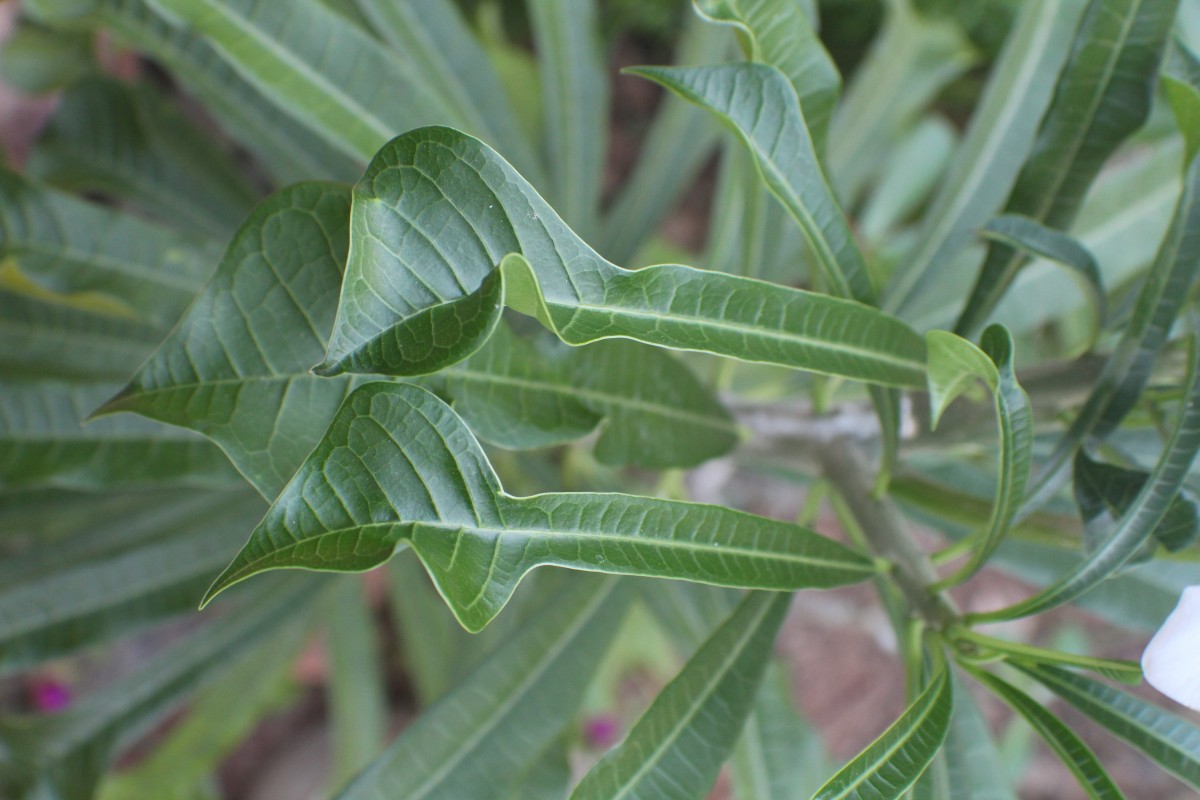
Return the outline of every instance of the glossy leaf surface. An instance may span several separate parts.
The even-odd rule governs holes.
[[[505,495],[485,456],[462,421],[444,403],[419,387],[374,382],[357,389],[339,412],[326,435],[273,506],[242,552],[218,579],[209,595],[262,570],[291,566],[344,571],[369,569],[387,560],[405,541],[416,551],[457,618],[468,630],[480,630],[499,612],[524,574],[537,566],[552,565],[590,571],[675,578],[725,585],[775,589],[839,585],[869,578],[877,569],[870,560],[805,529],[719,507],[613,494],[545,494],[521,499]]]

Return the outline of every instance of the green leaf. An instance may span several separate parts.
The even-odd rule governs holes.
[[[53,117],[42,131],[25,167],[27,174],[59,188],[78,193],[99,193],[135,203],[138,209],[165,224],[224,239],[250,211],[259,193],[245,178],[230,154],[149,84],[130,85],[99,76],[76,82],[62,94]]]
[[[720,129],[706,112],[673,96],[664,97],[641,144],[632,175],[619,187],[603,220],[598,242],[600,250],[615,263],[629,263],[648,238],[657,230],[683,194],[693,186],[697,176],[719,141]],[[687,64],[718,59],[732,49],[732,38],[725,29],[704,23],[698,16],[689,15],[675,48],[674,63]]]
[[[544,604],[536,616],[450,694],[406,728],[378,760],[338,795],[338,800],[363,800],[382,796],[419,800],[497,796],[508,784],[519,781],[552,742],[557,741],[575,715],[596,667],[602,660],[628,608],[630,593],[617,580],[578,575]]]
[[[1099,327],[1103,326],[1107,316],[1107,300],[1103,279],[1096,261],[1091,252],[1071,236],[1047,227],[1033,219],[1015,214],[1006,214],[992,219],[979,231],[982,237],[993,242],[998,242],[1031,255],[1048,259],[1071,269],[1080,279],[1095,309]]]
[[[258,206],[236,235],[214,276],[177,326],[121,392],[102,407],[97,414],[130,411],[202,433],[217,443],[238,469],[268,500],[275,497],[318,441],[325,426],[353,385],[345,380],[321,380],[308,372],[319,356],[334,315],[334,304],[348,243],[347,224],[350,193],[340,185],[313,182],[288,187]]]
[[[197,694],[183,720],[167,734],[148,757],[133,767],[108,776],[100,786],[96,800],[143,800],[148,796],[159,800],[195,800],[197,787],[209,780],[231,753],[252,734],[265,716],[281,707],[288,698],[293,664],[308,632],[304,627],[292,624],[270,635],[255,651],[237,662],[222,676]]]
[[[1149,111],[1159,62],[1179,0],[1093,0],[1088,6],[1074,38],[1070,57],[1060,73],[1054,99],[1042,120],[1033,151],[1023,167],[1003,211],[1008,214],[1022,214],[1056,230],[1069,228],[1089,186],[1114,150],[1143,123]],[[980,329],[1024,262],[1019,252],[1004,245],[992,245],[955,329],[966,336]]]
[[[751,710],[777,633],[789,606],[790,595],[751,592],[661,692],[620,746],[591,769],[571,794],[571,800],[610,800],[642,798],[668,798],[681,800],[703,797],[713,784],[723,763],[730,756],[746,719]]]
[[[245,528],[261,516],[263,503],[255,495],[202,495],[174,500],[171,507],[154,509],[154,514],[127,513],[104,524],[80,525],[73,536],[58,542],[40,543],[24,553],[4,559],[6,577],[0,595],[0,673],[32,665],[141,628],[158,621],[193,610],[213,571],[221,566],[243,537]]]
[[[24,19],[7,35],[0,50],[0,73],[9,87],[26,94],[46,94],[60,89],[96,68],[90,36],[74,31],[59,30]]]
[[[314,0],[295,0],[287,5],[261,4],[253,0],[153,0],[154,4],[201,35],[259,91],[343,153],[355,159],[366,160],[399,130],[435,122],[462,124],[440,95],[414,69],[353,23]]]
[[[630,272],[606,262],[582,242],[499,156],[477,140],[444,128],[426,128],[403,135],[382,150],[356,188],[351,223],[351,254],[327,361],[336,362],[425,309],[469,294],[511,253],[505,277],[507,302],[520,311],[541,316],[568,344],[581,344],[603,338],[623,337],[674,348],[696,350],[832,373],[894,385],[924,385],[924,343],[915,333],[892,318],[856,303],[676,265],[666,265]]]
[[[1189,346],[1189,362],[1183,403],[1168,441],[1146,483],[1109,535],[1070,573],[1045,590],[1024,601],[1004,609],[970,616],[977,621],[1011,619],[1044,611],[1075,599],[1112,575],[1129,561],[1166,517],[1200,448],[1200,382],[1197,378],[1200,349],[1193,338]]]
[[[732,783],[735,797],[741,800],[758,800],[763,797],[775,800],[807,800],[820,785],[828,770],[828,763],[819,734],[804,721],[794,707],[788,667],[780,660],[775,660],[768,667],[753,708],[746,721],[732,759]]]
[[[285,183],[314,178],[352,180],[360,174],[362,161],[346,155],[295,120],[257,89],[219,54],[211,42],[198,31],[168,22],[152,4],[154,0],[86,0],[92,15],[88,23],[109,28],[118,38],[159,61],[189,90],[201,99],[204,105],[241,144],[252,152],[278,182]],[[55,3],[50,6],[52,13],[71,15],[69,4]]]
[[[815,31],[815,22],[798,3],[787,0],[694,0],[694,6],[701,15],[714,22],[736,27],[749,60],[774,66],[786,76],[795,90],[817,154],[823,155],[830,120],[840,92],[841,78],[832,59],[826,51]]]
[[[214,584],[207,597],[259,571],[288,566],[343,571],[368,569],[386,561],[406,541],[418,554],[460,623],[473,632],[482,629],[500,610],[525,572],[547,564],[590,571],[687,579],[722,585],[787,590],[808,586],[831,586],[869,578],[877,569],[870,560],[805,529],[719,507],[611,494],[545,494],[521,499],[504,494],[483,453],[461,420],[440,400],[416,386],[372,382],[356,390],[342,407],[323,439],[275,503],[240,554]]]
[[[549,351],[513,334],[507,326],[500,325],[487,345],[474,356],[434,377],[432,385],[443,385],[455,408],[482,440],[513,449],[565,442],[584,436],[601,423],[594,454],[603,464],[633,464],[653,468],[692,466],[729,451],[739,439],[735,421],[688,368],[664,351],[625,341],[603,341],[576,349]]]
[[[597,0],[531,0],[527,4],[537,52],[544,118],[543,135],[550,174],[548,197],[570,225],[588,238],[595,233],[607,147],[609,92],[604,56],[600,47]]]
[[[346,352],[335,361],[327,360],[313,368],[314,374],[328,378],[345,373],[377,373],[404,377],[425,375],[439,371],[468,357],[478,351],[492,335],[500,321],[505,299],[505,286],[499,269],[486,276],[478,288],[462,296],[416,311],[388,330],[387,335],[367,340],[357,349]]]
[[[788,78],[775,67],[764,64],[741,63],[702,67],[667,68],[643,67],[626,70],[661,84],[680,96],[715,113],[735,130],[752,154],[763,180],[805,233],[823,275],[834,294],[872,304],[875,294],[865,262],[846,218],[824,174],[796,93]]]
[[[1102,544],[1105,525],[1123,516],[1143,489],[1149,477],[1143,470],[1129,469],[1094,460],[1082,449],[1076,455],[1073,472],[1075,496],[1085,528],[1084,549],[1090,552]],[[1158,543],[1173,553],[1191,545],[1200,533],[1200,516],[1194,499],[1182,492],[1174,498],[1160,523],[1154,528],[1151,539],[1147,541],[1144,554],[1149,559]]]
[[[1176,37],[1169,48],[1162,77],[1163,90],[1174,111],[1178,126],[1185,139],[1184,163],[1194,159],[1200,147],[1200,60],[1181,38]]]
[[[53,716],[37,718],[9,715],[0,726],[0,757],[8,761],[0,771],[0,788],[15,800],[90,797],[113,755],[142,737],[192,693],[217,678],[261,647],[264,639],[284,626],[304,628],[308,621],[305,605],[314,594],[312,579],[281,582],[267,592],[261,592],[236,615],[196,632],[152,659],[141,668],[119,682],[93,694],[68,711]]]
[[[951,123],[940,115],[932,114],[919,122],[894,145],[887,165],[865,202],[858,221],[858,230],[864,240],[878,247],[886,247],[890,242],[895,229],[923,205],[931,191],[939,184],[956,148],[957,134]]]
[[[971,242],[975,230],[986,222],[1004,201],[1037,134],[1037,122],[1051,101],[1056,77],[1070,52],[1071,36],[1085,5],[1084,0],[1048,0],[1023,4],[953,160],[950,172],[930,205],[919,228],[915,252],[906,257],[894,276],[885,307],[903,315],[945,281],[948,271],[958,268],[956,258]]]
[[[1041,664],[1054,664],[1090,670],[1107,678],[1130,685],[1138,685],[1142,679],[1142,671],[1138,662],[1100,658],[1046,649],[988,636],[965,628],[950,631],[955,642],[966,645],[959,651],[976,659],[989,659],[1000,653],[1011,661],[1020,663]]]
[[[949,20],[928,17],[914,9],[911,0],[888,0],[883,28],[849,82],[831,123],[828,160],[831,176],[839,195],[848,206],[855,205],[864,187],[886,161],[888,151],[879,143],[899,141],[923,109],[949,84],[975,63],[977,57],[971,44],[960,27]]]
[[[813,796],[813,800],[887,800],[901,797],[907,789],[915,783],[940,749],[947,733],[953,711],[953,694],[947,670],[942,666],[927,687],[905,711],[902,716],[870,745],[840,770]]]
[[[90,293],[111,299],[139,318],[158,325],[172,325],[202,285],[216,260],[214,251],[205,243],[101,206],[38,185],[6,170],[0,170],[0,257],[43,289],[62,294]]]
[[[1018,665],[1019,669],[1035,679],[1109,731],[1124,740],[1185,783],[1200,790],[1200,729],[1191,721],[1124,692],[1075,673],[1049,666],[1034,666]]]
[[[303,626],[291,625],[272,634],[252,653],[237,662],[222,676],[197,694],[182,722],[171,730],[148,757],[130,769],[108,776],[100,786],[96,800],[143,800],[149,796],[160,800],[196,800],[196,787],[209,780],[232,751],[252,734],[263,717],[281,706],[291,679],[291,668],[308,633]]]
[[[220,451],[193,433],[134,418],[101,420],[81,427],[89,411],[112,393],[112,384],[74,384],[51,381],[1,381],[0,386],[0,490],[42,486],[91,490],[175,485],[210,488],[234,487],[242,482]]]
[[[954,585],[970,577],[986,562],[1007,533],[1021,504],[1030,472],[1033,440],[1033,416],[1029,398],[1017,381],[1013,364],[1014,350],[1011,336],[1003,326],[994,325],[985,330],[981,339],[982,349],[962,338],[945,331],[931,331],[926,334],[929,352],[929,377],[933,422],[935,426],[945,407],[974,380],[982,379],[993,393],[999,437],[998,470],[996,494],[991,517],[969,562],[941,585]]]
[[[988,672],[972,669],[969,673],[1018,713],[1033,727],[1074,775],[1088,796],[1097,800],[1121,800],[1123,795],[1089,747],[1052,713],[1016,687]]]
[[[331,589],[325,616],[330,667],[327,691],[334,750],[330,788],[340,788],[373,760],[383,746],[388,725],[387,704],[378,640],[371,607],[364,593],[364,583],[356,576],[342,576]]]
[[[351,0],[374,25],[382,39],[410,64],[418,75],[453,113],[446,121],[475,132],[490,142],[540,186],[540,164],[511,107],[495,66],[464,19],[458,5],[450,0]]]
[[[967,688],[958,679],[954,679],[954,709],[942,754],[945,759],[948,786],[953,787],[952,800],[1016,800],[1016,793],[1005,776],[1005,765],[988,724],[975,699]]]
[[[111,316],[6,291],[0,289],[0,378],[51,378],[82,381],[116,381],[124,379],[139,366],[162,336],[161,330],[147,323]]]

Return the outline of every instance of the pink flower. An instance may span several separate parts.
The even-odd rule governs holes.
[[[31,699],[34,706],[41,713],[52,713],[61,711],[67,708],[72,702],[72,694],[70,689],[65,683],[52,679],[39,679],[34,682],[30,688]]]
[[[601,749],[606,749],[612,746],[617,740],[620,728],[619,720],[614,715],[598,715],[586,720],[584,727],[584,737],[590,747]]]

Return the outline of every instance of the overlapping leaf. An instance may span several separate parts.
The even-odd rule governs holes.
[[[1006,204],[1005,213],[1025,215],[1059,231],[1070,226],[1087,190],[1106,160],[1123,140],[1141,125],[1148,114],[1159,64],[1179,0],[1092,0],[1076,32],[1070,56],[1059,77],[1054,99],[1042,120],[1037,139]],[[991,247],[955,329],[968,335],[981,328],[1023,263],[1019,252],[1000,244]]]
[[[335,327],[323,368],[330,372],[368,347],[380,355],[373,367],[405,362],[406,322],[419,312],[472,294],[509,254],[508,301],[523,312],[539,315],[570,345],[619,336],[674,348],[701,350],[753,361],[775,363],[894,385],[914,385],[923,380],[924,344],[914,332],[892,318],[856,303],[676,265],[662,265],[629,273],[605,261],[580,240],[506,163],[479,141],[445,128],[426,128],[400,136],[381,151],[356,189],[351,225],[352,246]]]
[[[1056,76],[1069,55],[1072,33],[1085,6],[1085,0],[1051,0],[1023,5],[975,111],[970,126],[955,155],[951,170],[929,207],[919,230],[915,249],[898,268],[884,305],[902,315],[945,282],[948,270],[956,267],[956,258],[971,241],[974,232],[1002,205],[1037,134],[1038,121],[1051,100]]]
[[[421,800],[499,796],[542,756],[546,748],[560,737],[578,709],[585,690],[624,617],[630,598],[628,588],[611,578],[579,576],[548,600],[535,617],[447,696],[410,725],[385,753],[338,796],[338,800],[365,800],[382,796]]]
[[[25,167],[27,174],[72,192],[99,193],[130,201],[163,223],[224,239],[242,220],[256,201],[258,192],[237,169],[232,154],[200,130],[148,84],[129,86],[110,79],[94,77],[74,83],[63,95],[52,119],[41,133]]]
[[[701,14],[712,21],[737,27],[749,60],[773,65],[786,75],[795,90],[817,154],[823,157],[828,127],[840,92],[841,76],[815,31],[815,22],[798,3],[787,0],[695,0],[694,5]]]
[[[929,684],[898,720],[870,745],[841,769],[813,796],[813,800],[882,800],[899,797],[919,778],[938,752],[947,733],[953,710],[953,697],[949,674],[944,666],[938,670]]]
[[[0,381],[0,488],[11,489],[45,486],[89,490],[181,485],[212,488],[238,486],[241,479],[218,448],[193,433],[134,418],[108,419],[82,425],[91,411],[113,392],[113,384],[79,384],[49,381]]]
[[[942,331],[928,332],[930,396],[934,426],[947,405],[974,381],[983,380],[993,394],[999,435],[998,473],[996,495],[991,518],[970,560],[945,583],[952,585],[971,576],[986,562],[1005,535],[1021,503],[1030,471],[1033,439],[1033,421],[1029,398],[1016,380],[1012,339],[1007,330],[1000,326],[990,326],[981,338],[982,349],[954,334]]]
[[[1195,789],[1200,789],[1200,729],[1191,721],[1124,692],[1064,669],[1045,665],[1018,667],[1101,725],[1139,750],[1158,764]]]
[[[59,541],[40,544],[4,562],[6,576],[0,594],[0,672],[42,662],[193,609],[213,571],[227,561],[229,551],[239,543],[246,528],[262,515],[262,500],[250,493],[227,496],[198,493],[186,498],[171,497],[169,507],[150,505],[149,509],[123,513],[118,519],[79,527],[74,536]]]
[[[0,259],[43,288],[59,294],[101,296],[127,310],[128,314],[158,325],[173,324],[216,264],[215,251],[206,243],[142,221],[134,217],[38,185],[6,170],[0,170]]]
[[[660,693],[622,743],[588,772],[571,795],[572,800],[656,800],[660,798],[683,800],[700,797],[710,789],[723,762],[730,756],[753,703],[770,655],[774,640],[786,612],[791,595],[751,592]]]
[[[583,570],[684,579],[723,585],[786,590],[809,586],[833,586],[869,578],[877,570],[872,561],[806,529],[719,507],[610,494],[548,494],[518,499],[504,494],[481,449],[460,419],[434,395],[412,385],[374,383],[358,388],[342,407],[323,439],[253,533],[247,545],[215,583],[209,596],[257,572],[285,566],[332,570],[364,570],[384,562],[406,541],[418,554],[457,618],[470,630],[479,630],[498,614],[524,573],[543,564]]]
[[[348,242],[349,191],[338,184],[308,183],[289,186],[259,206],[236,235],[216,274],[177,327],[121,393],[104,406],[101,412],[131,411],[203,433],[216,441],[242,473],[268,498],[275,497],[319,439],[324,428],[356,381],[350,378],[318,379],[308,370],[324,353],[327,332],[332,325]],[[509,447],[536,447],[580,438],[604,421],[597,454],[608,462],[669,466],[691,465],[726,451],[737,439],[730,417],[686,368],[661,351],[611,341],[559,354],[541,354],[502,325],[483,349],[430,381],[454,399],[460,411],[484,439]]]

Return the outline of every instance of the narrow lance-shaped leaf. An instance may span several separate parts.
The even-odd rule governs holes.
[[[598,242],[605,256],[616,263],[628,263],[637,253],[640,246],[655,232],[683,194],[693,185],[697,175],[719,142],[720,128],[706,111],[672,96],[662,101],[639,149],[638,159],[632,174],[619,189],[604,217]],[[719,60],[733,49],[733,41],[727,30],[706,23],[696,16],[690,14],[678,39],[673,56],[673,63],[686,64]]]
[[[193,433],[134,418],[103,420],[83,425],[88,413],[114,391],[111,384],[76,384],[53,381],[4,381],[0,387],[0,487],[9,489],[42,486],[88,490],[181,485],[212,488],[235,487],[242,481],[220,450]]]
[[[982,379],[993,393],[999,437],[998,471],[996,492],[992,514],[969,561],[952,576],[943,581],[943,585],[953,585],[970,577],[986,562],[1005,535],[1020,505],[1030,471],[1033,437],[1033,415],[1028,397],[1016,380],[1013,361],[1014,355],[1011,335],[1001,326],[991,326],[983,334],[980,348],[954,334],[943,331],[931,331],[926,334],[929,351],[929,380],[933,422],[935,426],[945,407],[974,381]]]
[[[1088,435],[1105,436],[1112,432],[1136,404],[1149,377],[1155,360],[1165,345],[1175,320],[1183,306],[1200,264],[1200,158],[1193,158],[1185,170],[1183,191],[1178,200],[1170,225],[1138,293],[1133,314],[1095,387],[1039,472],[1037,490],[1031,493],[1025,504],[1024,513],[1043,505],[1061,486],[1065,468]]]
[[[138,367],[162,337],[162,330],[148,323],[72,307],[65,304],[0,290],[0,378],[52,378],[84,382],[124,380]]]
[[[361,173],[361,161],[346,155],[295,120],[252,85],[226,61],[200,32],[167,21],[152,0],[90,0],[86,5],[89,16],[86,22],[109,29],[118,40],[148,54],[169,69],[173,77],[202,100],[206,108],[240,144],[251,152],[277,182],[286,183],[315,178],[351,180]],[[76,24],[77,5],[69,3],[42,3],[38,13],[64,15],[63,23]]]
[[[1197,369],[1200,353],[1194,337],[1189,344],[1189,363],[1182,404],[1172,431],[1155,467],[1140,492],[1103,543],[1094,549],[1073,571],[1033,597],[1007,608],[971,616],[979,620],[1011,619],[1038,613],[1071,601],[1112,575],[1131,559],[1167,515],[1200,448],[1200,382]]]
[[[1084,525],[1084,550],[1090,552],[1102,545],[1109,525],[1125,513],[1144,487],[1149,475],[1143,471],[1121,467],[1092,459],[1082,448],[1076,455],[1073,468],[1075,497]],[[1160,544],[1171,552],[1178,551],[1192,544],[1200,533],[1200,516],[1195,501],[1183,490],[1171,503],[1161,522],[1157,525],[1141,550],[1132,560],[1150,559]]]
[[[703,796],[711,787],[724,761],[730,756],[753,703],[790,599],[788,594],[750,593],[686,664],[672,682],[665,687],[622,743],[588,772],[571,795],[571,800],[686,800]]]
[[[186,698],[261,646],[264,639],[284,627],[304,627],[307,623],[306,604],[314,594],[312,579],[279,582],[268,591],[259,593],[237,615],[207,629],[203,635],[191,635],[154,658],[140,670],[94,694],[63,714],[37,719],[10,715],[0,726],[0,759],[9,761],[0,772],[0,788],[15,800],[43,800],[48,797],[89,797],[113,756],[148,732]]]
[[[355,391],[340,410],[323,439],[273,505],[240,554],[215,583],[207,597],[255,573],[279,567],[303,567],[328,570],[364,570],[385,562],[405,541],[415,550],[457,618],[470,630],[480,630],[502,609],[521,577],[536,566],[551,565],[589,571],[685,579],[721,585],[788,590],[808,586],[831,586],[863,580],[876,573],[876,564],[841,545],[802,528],[719,507],[613,494],[547,494],[518,499],[505,494],[477,442],[451,409],[427,391],[411,385],[370,383]]]
[[[730,124],[749,149],[766,184],[804,232],[823,275],[834,294],[872,304],[876,296],[866,265],[845,215],[824,173],[796,92],[786,75],[768,64],[741,63],[701,67],[664,68],[642,66],[628,71],[659,83],[684,98],[711,111]]]
[[[420,312],[472,294],[507,255],[514,254],[506,277],[508,302],[522,312],[541,316],[568,344],[582,344],[604,338],[625,337],[672,348],[689,349],[837,374],[890,385],[923,385],[924,343],[913,331],[891,317],[857,303],[677,265],[627,271],[606,262],[577,237],[506,162],[477,140],[445,128],[426,128],[400,136],[380,152],[356,189],[351,224],[351,250],[337,318],[323,370],[334,373],[366,348],[380,356],[354,368],[376,370],[405,361],[406,321]]]
[[[1112,680],[1131,685],[1138,685],[1142,679],[1142,670],[1137,662],[1094,657],[1038,647],[988,636],[966,628],[951,631],[951,635],[960,648],[960,654],[969,655],[973,661],[982,662],[993,660],[999,656],[1011,661],[1021,663],[1058,665],[1089,670]]]
[[[442,98],[413,68],[352,22],[314,0],[295,0],[285,5],[260,3],[255,0],[153,0],[154,4],[203,35],[259,91],[347,155],[365,161],[396,132],[419,124],[442,123],[463,124]]]
[[[43,187],[7,170],[0,170],[0,257],[43,288],[62,294],[96,293],[117,302],[133,316],[158,325],[172,325],[200,287],[216,262],[214,250],[204,242],[145,222],[134,217]]]
[[[1178,35],[1169,47],[1162,78],[1162,88],[1173,109],[1186,145],[1184,155],[1185,163],[1191,161],[1200,149],[1200,58]]]
[[[821,784],[829,769],[829,763],[818,732],[808,725],[796,709],[791,690],[790,669],[780,658],[768,666],[754,706],[745,724],[731,762],[731,780],[737,800],[757,800],[762,797],[777,800],[807,800]]]
[[[978,57],[961,27],[949,19],[933,17],[919,12],[911,0],[888,0],[883,28],[871,46],[862,63],[852,75],[831,123],[828,159],[831,179],[846,206],[856,206],[864,187],[886,161],[888,151],[878,143],[897,141],[903,136],[920,113],[942,89],[975,63]]]
[[[749,60],[775,66],[788,78],[795,90],[817,154],[823,158],[828,128],[841,86],[841,76],[815,31],[815,21],[800,4],[789,0],[694,0],[694,6],[701,15],[714,22],[732,26],[737,29]]]
[[[537,615],[446,697],[408,726],[377,760],[339,795],[337,800],[367,800],[383,796],[419,800],[456,800],[469,797],[503,796],[504,788],[524,777],[524,773],[564,731],[578,710],[585,690],[623,620],[631,597],[627,588],[612,578],[578,576],[546,602]]]
[[[412,65],[416,73],[454,114],[445,121],[475,132],[489,141],[524,171],[536,185],[542,185],[540,162],[521,129],[496,70],[485,48],[476,38],[458,4],[450,0],[351,0],[373,24],[379,35]]]
[[[953,695],[947,668],[943,665],[935,674],[928,686],[905,711],[902,716],[870,745],[840,770],[813,796],[813,800],[885,800],[898,798],[915,783],[934,758],[945,739],[953,711]]]
[[[1095,309],[1099,327],[1103,325],[1107,316],[1107,299],[1102,276],[1099,267],[1090,251],[1074,238],[1044,225],[1030,218],[1014,214],[1005,214],[991,220],[980,230],[980,235],[987,240],[1002,243],[1031,255],[1044,258],[1067,267],[1079,278]]]
[[[1073,672],[1048,665],[1018,665],[1019,669],[1045,686],[1113,734],[1124,740],[1194,789],[1200,789],[1200,728],[1191,721],[1127,693]]]
[[[945,281],[963,249],[970,245],[974,232],[1002,205],[1037,134],[1038,121],[1051,101],[1056,76],[1070,53],[1071,37],[1085,5],[1085,0],[1045,0],[1022,4],[950,168],[950,172],[921,221],[915,250],[898,266],[884,306],[908,318],[905,312],[919,305]]]
[[[955,703],[950,725],[942,752],[945,759],[947,783],[953,789],[952,800],[1017,800],[1017,796],[1005,772],[1005,763],[984,715],[975,699],[961,681],[954,679]]]
[[[992,674],[981,670],[970,670],[971,674],[982,684],[1024,718],[1070,770],[1089,797],[1095,800],[1121,800],[1124,796],[1089,747],[1054,714],[1016,687]]]
[[[528,6],[537,51],[544,120],[543,130],[550,175],[549,196],[566,221],[586,237],[594,235],[601,192],[607,144],[609,96],[603,56],[600,47],[598,0],[530,0]]]
[[[9,557],[5,563],[16,573],[4,581],[0,596],[0,674],[51,659],[192,610],[214,571],[227,561],[229,552],[238,545],[246,527],[261,516],[263,503],[254,493],[220,493],[175,500],[174,507],[145,518],[126,513],[116,524],[88,526],[63,542],[42,543],[22,555]],[[149,527],[150,531],[135,531],[139,538],[130,542],[128,528]]]
[[[1142,124],[1149,110],[1159,63],[1179,0],[1091,0],[1075,35],[1070,56],[1060,75],[1053,100],[1042,121],[1036,142],[1008,198],[1004,213],[1025,215],[1054,229],[1065,230],[1073,221],[1086,192],[1106,160],[1123,140]],[[991,247],[955,329],[967,336],[982,326],[1024,262],[1019,252],[999,243]]]
[[[101,193],[130,201],[162,223],[223,239],[240,223],[256,201],[259,193],[239,171],[233,154],[195,126],[165,97],[148,84],[130,86],[108,78],[94,77],[76,83],[64,92],[53,117],[40,135],[26,165],[27,174],[69,191]]]

